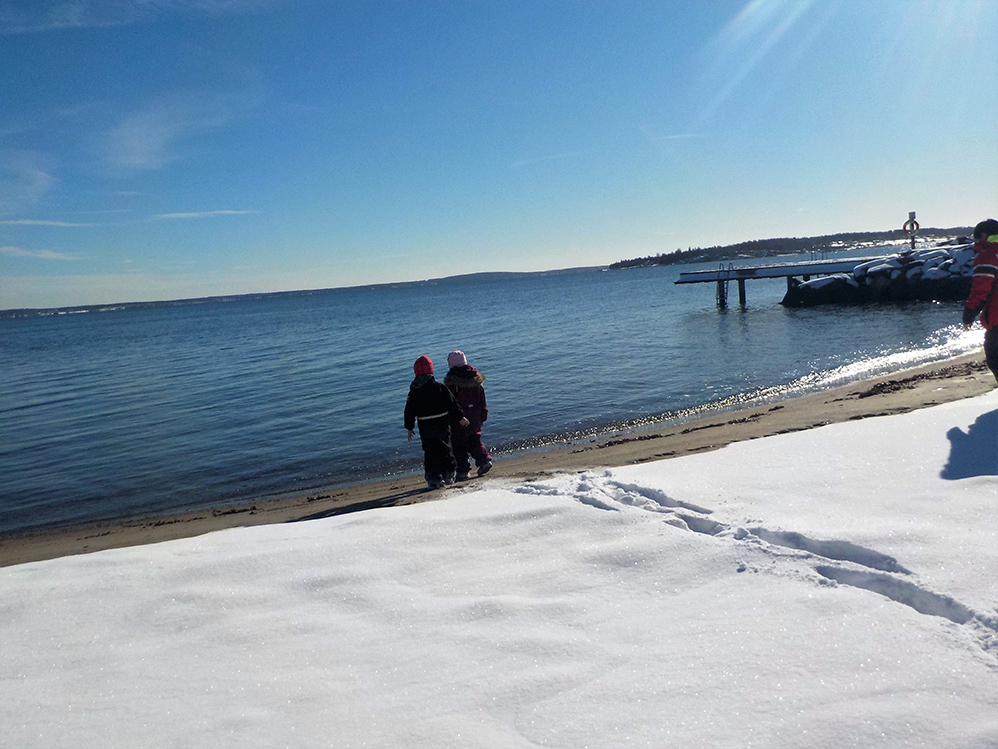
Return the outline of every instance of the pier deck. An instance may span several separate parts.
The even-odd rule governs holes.
[[[788,289],[792,284],[792,279],[800,277],[808,281],[811,276],[828,275],[851,271],[855,266],[865,262],[882,258],[883,254],[874,256],[801,261],[797,262],[738,267],[730,265],[713,270],[704,270],[681,272],[676,284],[702,283],[715,282],[717,286],[717,296],[718,306],[725,307],[727,298],[727,283],[736,280],[738,284],[740,304],[745,305],[745,281],[749,279],[786,278]]]

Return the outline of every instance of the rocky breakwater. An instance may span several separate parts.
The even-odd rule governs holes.
[[[870,302],[891,302],[917,300],[962,301],[970,289],[974,251],[971,242],[961,242],[917,250],[908,250],[859,264],[850,272],[820,277],[791,285],[781,303],[785,306],[799,307],[823,304],[858,304]]]

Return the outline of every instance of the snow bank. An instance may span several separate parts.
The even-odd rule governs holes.
[[[0,743],[4,746],[474,747],[697,746],[722,747],[985,747],[998,745],[998,452],[997,392],[930,409],[736,444],[722,450],[634,467],[522,483],[496,482],[434,502],[295,524],[229,530],[191,539],[0,569]]]

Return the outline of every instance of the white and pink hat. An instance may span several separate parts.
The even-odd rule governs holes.
[[[459,350],[454,350],[447,356],[448,365],[452,368],[468,365],[465,353]]]

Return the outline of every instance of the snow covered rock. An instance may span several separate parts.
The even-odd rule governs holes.
[[[788,290],[781,303],[785,306],[809,306],[833,303],[861,303],[875,301],[899,301],[922,300],[953,301],[963,300],[969,291],[974,253],[972,245],[966,244],[949,247],[939,247],[916,251],[907,251],[857,264],[850,273],[827,276],[795,284]]]

